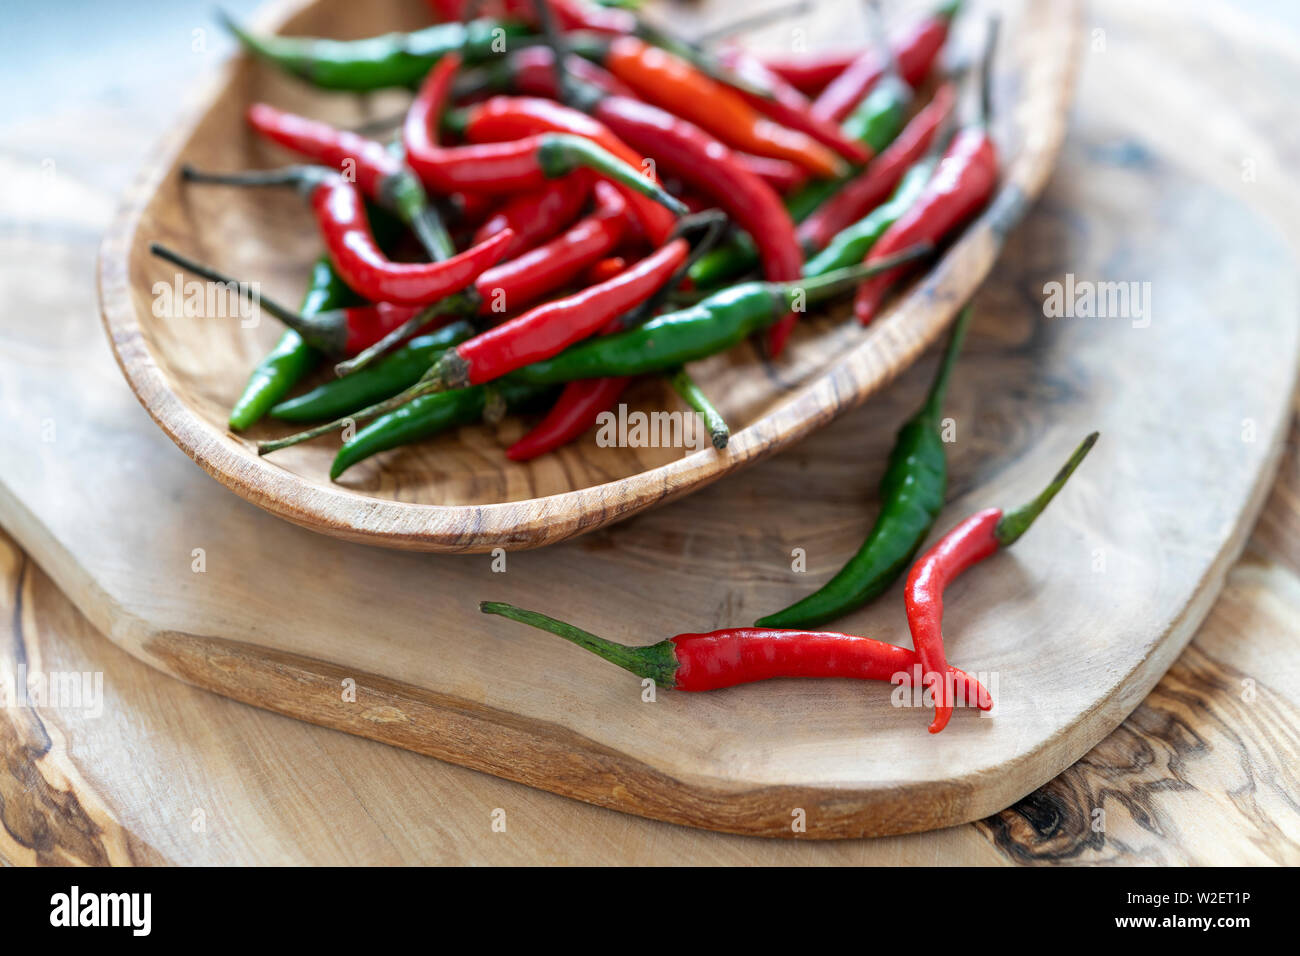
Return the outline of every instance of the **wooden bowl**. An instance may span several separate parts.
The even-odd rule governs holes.
[[[1003,19],[995,88],[995,133],[1003,155],[1003,180],[995,200],[914,286],[867,329],[844,319],[846,310],[805,318],[784,357],[768,364],[750,344],[691,367],[734,429],[726,451],[597,446],[594,435],[525,465],[508,461],[502,452],[531,422],[512,416],[499,426],[469,427],[368,460],[331,484],[327,473],[338,439],[322,440],[259,458],[252,441],[294,430],[272,422],[238,436],[227,431],[226,417],[250,370],[281,332],[269,319],[252,329],[231,318],[155,316],[155,283],[175,284],[176,270],[148,254],[148,243],[159,240],[242,278],[258,281],[266,294],[295,302],[320,247],[304,205],[295,194],[183,186],[177,172],[184,161],[219,171],[281,164],[287,157],[253,140],[242,123],[245,106],[256,99],[345,125],[401,110],[405,97],[386,93],[365,98],[319,92],[244,56],[228,62],[194,110],[158,148],[127,197],[101,248],[99,283],[103,320],[119,365],[141,403],[172,440],[219,481],[256,505],[302,526],[340,537],[400,549],[451,552],[530,548],[564,540],[688,493],[807,435],[887,384],[937,337],[991,269],[1007,231],[1045,184],[1063,140],[1080,43],[1080,7],[1076,2],[1040,4],[1025,1],[974,5],[961,16],[954,44],[966,51],[978,47],[985,13],[996,7]],[[257,26],[286,32],[352,37],[424,25],[426,7],[412,0],[351,4],[338,0],[277,2]],[[663,382],[639,382],[624,395],[629,410],[681,409]],[[843,44],[843,13],[820,10],[804,23],[811,44]]]

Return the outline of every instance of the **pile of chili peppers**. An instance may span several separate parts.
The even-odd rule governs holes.
[[[703,416],[716,449],[725,449],[732,429],[685,366],[752,339],[771,360],[779,357],[807,303],[851,292],[864,322],[908,266],[951,239],[990,199],[998,167],[984,109],[947,144],[959,88],[938,67],[959,3],[948,0],[887,36],[871,3],[872,42],[858,54],[770,59],[726,42],[695,42],[653,25],[640,11],[580,0],[435,0],[430,28],[353,40],[256,35],[226,22],[248,53],[304,82],[339,95],[408,88],[414,97],[388,142],[259,102],[246,111],[248,129],[282,165],[253,171],[183,168],[188,187],[285,188],[300,192],[323,248],[299,308],[258,296],[258,304],[286,327],[278,343],[254,370],[229,416],[230,429],[243,432],[266,418],[315,428],[257,443],[262,454],[352,425],[330,471],[333,478],[379,452],[513,410],[548,409],[505,455],[527,461],[581,438],[639,376],[661,376],[688,408]],[[154,253],[211,281],[235,280],[183,253],[155,244]],[[982,104],[988,105],[986,52]]]
[[[437,24],[421,30],[348,41],[255,35],[227,23],[249,53],[318,88],[354,94],[395,87],[415,94],[389,144],[258,102],[245,115],[252,133],[295,164],[255,171],[182,170],[190,184],[296,188],[308,206],[323,248],[299,308],[255,297],[287,330],[254,371],[229,417],[232,431],[246,430],[268,415],[282,422],[326,424],[257,445],[261,454],[360,423],[335,456],[331,479],[377,453],[511,411],[548,410],[506,453],[511,460],[528,461],[581,437],[638,376],[660,376],[706,421],[716,449],[726,448],[731,429],[685,366],[756,338],[771,360],[781,355],[805,307],[851,291],[857,318],[867,324],[907,270],[957,234],[990,202],[1000,165],[989,127],[990,80],[997,21],[990,24],[970,121],[955,122],[961,85],[938,66],[960,3],[948,0],[889,36],[869,1],[873,40],[864,51],[776,58],[684,39],[647,22],[635,9],[582,0],[430,0]],[[948,662],[941,627],[944,589],[958,574],[1021,537],[1097,439],[1092,434],[1039,496],[1018,511],[984,510],[961,522],[914,562],[944,505],[948,469],[941,429],[943,398],[971,316],[968,307],[957,322],[928,399],[901,430],[881,483],[880,515],[860,550],[818,591],[746,628],[680,635],[647,647],[622,646],[541,614],[494,602],[481,609],[553,632],[665,687],[705,691],[784,675],[922,682],[936,713],[930,731],[942,731],[957,703],[993,706],[984,686]],[[853,635],[812,630],[885,593],[909,568],[904,597],[914,650]],[[235,283],[216,269],[155,243],[153,253],[212,281]],[[328,357],[335,376],[290,395]]]

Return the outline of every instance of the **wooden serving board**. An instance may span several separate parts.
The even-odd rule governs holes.
[[[1294,384],[1298,303],[1293,259],[1267,222],[1116,127],[1093,120],[1074,131],[1059,172],[977,300],[978,317],[950,393],[952,485],[941,528],[979,506],[1016,503],[1037,487],[1084,432],[1099,427],[1103,441],[1044,519],[1014,550],[979,567],[952,590],[947,629],[954,662],[998,677],[998,717],[959,714],[940,737],[927,735],[927,714],[889,706],[887,688],[850,682],[780,681],[705,695],[663,693],[646,704],[635,679],[548,636],[475,613],[478,599],[506,599],[564,616],[616,639],[647,642],[678,631],[745,623],[823,581],[854,549],[875,514],[874,491],[893,432],[919,400],[934,365],[932,356],[867,405],[785,454],[665,508],[557,548],[507,555],[505,572],[494,573],[490,557],[408,555],[335,541],[283,523],[227,493],[170,445],[131,397],[98,335],[94,310],[45,312],[50,292],[38,283],[11,283],[0,351],[0,413],[8,450],[0,460],[0,519],[106,636],[155,668],[239,700],[628,812],[720,830],[790,837],[793,812],[805,811],[809,838],[915,831],[974,819],[1004,807],[1067,767],[1134,708],[1177,654],[1212,601],[1270,482]],[[1043,285],[1065,276],[1151,282],[1153,311],[1145,329],[1125,319],[1044,319]],[[898,588],[840,624],[846,629],[907,643]],[[63,181],[50,201],[75,209],[83,194]],[[790,573],[791,549],[807,551],[807,573]],[[356,702],[343,700],[344,681],[355,681]]]

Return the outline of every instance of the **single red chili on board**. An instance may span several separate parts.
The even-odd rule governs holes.
[[[955,100],[955,91],[951,84],[944,84],[936,92],[930,103],[916,114],[900,134],[862,173],[837,192],[832,201],[823,203],[798,225],[797,235],[805,250],[820,251],[840,232],[860,219],[889,198],[908,168],[921,159],[934,143],[939,132],[951,115]]]
[[[693,692],[709,691],[781,677],[840,678],[886,681],[911,685],[920,660],[914,651],[865,637],[843,633],[745,628],[729,628],[706,633],[683,633],[655,644],[637,647],[619,644],[548,616],[500,602],[480,602],[481,612],[498,615],[553,633],[661,687]],[[951,666],[945,673],[954,686],[962,686],[966,701],[974,701],[983,710],[992,709],[992,698],[975,677]]]
[[[903,36],[891,44],[900,75],[913,88],[918,87],[931,70],[946,41],[952,20],[960,6],[960,0],[948,0],[942,6],[920,22],[913,24]],[[868,49],[860,54],[848,68],[824,89],[811,108],[812,115],[826,121],[842,122],[867,94],[882,75],[886,66],[878,52]]]
[[[646,169],[643,155],[638,153],[595,118],[580,111],[541,97],[519,96],[498,96],[476,105],[465,112],[463,122],[465,136],[471,142],[480,144],[515,140],[547,133],[565,133],[589,139],[631,167],[645,170],[645,176],[658,185],[658,177],[652,169]],[[629,209],[643,234],[655,247],[666,242],[675,227],[675,216],[661,205],[638,192],[615,183],[627,200]]]
[[[467,287],[477,276],[502,258],[514,235],[500,235],[437,263],[398,263],[387,258],[373,236],[361,194],[356,186],[338,173],[323,167],[305,166],[247,174],[205,173],[184,165],[180,173],[187,181],[239,185],[294,185],[307,196],[332,265],[354,292],[370,301],[412,305],[425,305]]]
[[[923,241],[937,244],[981,210],[993,195],[998,176],[998,151],[989,129],[992,60],[998,31],[998,20],[990,20],[989,34],[982,62],[980,105],[976,121],[958,132],[921,196],[875,243],[864,261],[869,263]],[[864,326],[873,319],[890,288],[907,269],[898,269],[872,277],[859,287],[854,304],[855,315]]]
[[[423,307],[382,302],[360,306],[336,309],[304,315],[254,291],[253,286],[230,277],[155,242],[150,245],[151,253],[216,283],[221,283],[247,297],[257,306],[269,313],[299,334],[308,345],[328,356],[337,357],[355,355],[383,339],[397,329],[413,325],[417,328],[436,322],[439,326],[451,320],[452,316],[439,316],[436,306]]]
[[[673,276],[687,257],[689,245],[685,239],[675,239],[618,276],[569,296],[542,304],[457,346],[443,355],[428,377],[446,388],[457,388],[491,381],[527,364],[556,355],[565,348],[594,334],[653,295]]]
[[[591,177],[585,169],[549,182],[537,190],[521,193],[510,198],[476,230],[473,242],[478,243],[507,228],[514,232],[514,239],[506,254],[506,258],[511,258],[550,239],[574,221],[583,208],[591,191]]]
[[[905,588],[906,612],[915,650],[936,699],[935,717],[929,728],[931,733],[938,733],[946,726],[952,711],[950,686],[938,676],[949,674],[942,633],[943,600],[945,588],[965,570],[1018,540],[1062,487],[1098,439],[1095,431],[1084,440],[1049,484],[1036,498],[1018,510],[1006,512],[993,508],[976,513],[948,532],[917,561],[910,571]]]
[[[686,209],[654,180],[592,138],[564,131],[542,133],[520,139],[480,143],[458,147],[440,147],[434,135],[460,59],[454,55],[443,59],[431,72],[412,105],[403,128],[409,164],[430,187],[442,192],[466,191],[511,192],[538,187],[546,181],[585,167],[614,182],[630,196],[648,197],[677,215],[684,213]],[[651,224],[635,203],[639,223],[655,226],[655,233],[664,234],[662,218]]]

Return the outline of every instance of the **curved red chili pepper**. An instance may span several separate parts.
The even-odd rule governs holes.
[[[909,573],[905,588],[905,606],[913,644],[935,699],[936,712],[929,731],[938,734],[946,725],[953,709],[949,681],[938,679],[938,675],[948,673],[942,630],[944,591],[954,578],[1002,548],[1009,547],[1024,534],[1064,485],[1100,437],[1095,431],[1081,443],[1047,486],[1029,503],[1011,512],[990,508],[972,515],[947,533],[916,562]]]
[[[685,239],[676,239],[613,279],[569,296],[542,304],[457,346],[441,358],[437,367],[440,380],[451,388],[484,383],[530,363],[553,356],[569,346],[600,331],[615,319],[645,301],[669,280],[685,260],[690,248]]]
[[[972,565],[992,555],[999,547],[995,532],[1002,515],[1001,509],[987,509],[968,518],[942,538],[916,562],[908,576],[905,592],[906,611],[915,649],[935,698],[935,717],[929,729],[931,733],[938,733],[947,725],[953,706],[945,681],[936,677],[947,673],[947,662],[942,638],[943,592],[948,583]]]
[[[891,43],[900,75],[912,87],[918,87],[930,71],[947,38],[952,15],[956,4],[950,4],[951,11],[946,8],[911,26],[905,35]],[[884,65],[878,52],[868,49],[862,53],[826,88],[812,105],[811,115],[826,121],[841,123],[868,93],[882,74]]]
[[[848,50],[801,56],[761,55],[757,57],[767,70],[774,74],[806,96],[815,96],[840,75],[861,55],[859,51]]]
[[[644,158],[596,118],[556,102],[538,97],[498,96],[471,107],[466,113],[465,136],[473,143],[488,143],[511,140],[547,132],[567,133],[591,140],[632,168],[645,168]],[[643,233],[656,246],[665,243],[676,223],[670,212],[654,200],[620,186],[632,213]],[[652,169],[646,175],[657,184],[659,179]]]
[[[628,267],[629,261],[625,256],[611,256],[600,260],[593,264],[583,277],[588,284],[603,282],[616,275]]]
[[[433,135],[460,59],[453,55],[441,60],[430,74],[409,111],[403,128],[409,164],[427,184],[439,191],[513,192],[537,187],[556,174],[544,167],[543,155],[551,146],[563,146],[564,155],[589,167],[621,188],[648,236],[666,236],[672,232],[672,213],[666,210],[651,214],[641,200],[681,209],[680,204],[666,193],[654,178],[640,174],[640,160],[632,153],[633,162],[618,153],[607,148],[608,134],[602,140],[592,137],[603,132],[586,122],[593,135],[550,129],[537,135],[506,142],[489,142],[460,147],[441,147]]]
[[[871,159],[872,152],[865,144],[848,136],[838,124],[812,115],[812,102],[801,92],[767,67],[756,57],[737,47],[731,47],[722,51],[719,56],[720,62],[755,88],[767,91],[767,97],[738,87],[735,91],[754,109],[782,125],[802,132],[854,164],[862,164]]]
[[[527,461],[552,451],[576,439],[593,426],[601,413],[610,409],[631,380],[627,378],[601,378],[574,381],[566,385],[545,417],[525,435],[506,450],[506,457],[514,461]]]
[[[604,97],[594,106],[596,117],[633,148],[653,157],[660,168],[709,196],[756,242],[765,277],[774,282],[794,281],[802,276],[803,257],[790,216],[776,191],[741,165],[729,148],[693,124],[677,118],[655,106],[622,97]],[[784,345],[784,337],[771,348],[774,358]],[[787,318],[778,323],[794,326]]]
[[[339,274],[356,293],[372,301],[414,305],[430,303],[466,287],[488,268],[501,259],[514,236],[508,230],[443,262],[418,264],[394,263],[382,253],[372,234],[361,197],[355,186],[331,174],[312,190],[310,200],[328,254]]]
[[[955,100],[955,91],[951,84],[944,84],[936,92],[930,103],[914,117],[895,140],[861,174],[837,192],[832,200],[821,205],[798,226],[797,234],[804,249],[819,250],[825,247],[836,234],[856,222],[889,197],[908,168],[922,158],[930,148],[938,131],[950,116]]]
[[[478,277],[474,286],[480,300],[479,311],[483,315],[520,308],[535,301],[542,296],[566,285],[615,248],[625,235],[628,226],[627,205],[622,194],[609,183],[601,181],[595,184],[596,206],[594,211],[560,236],[547,243],[489,269]]]
[[[958,133],[922,194],[908,211],[894,223],[874,245],[864,261],[870,263],[922,242],[938,243],[982,209],[992,195],[997,181],[998,163],[996,146],[986,128],[982,125],[967,128]],[[868,279],[859,287],[854,305],[855,314],[864,325],[872,320],[890,287],[907,269],[901,267]]]
[[[511,258],[553,237],[572,222],[583,208],[591,189],[591,176],[584,170],[548,182],[538,190],[523,193],[511,198],[475,231],[473,242],[481,242],[507,228],[512,229],[516,236],[506,253],[506,258]]]
[[[362,193],[373,200],[383,202],[389,183],[403,172],[402,162],[381,144],[351,131],[341,130],[327,124],[278,109],[263,103],[254,103],[247,109],[246,118],[249,125],[265,138],[332,168],[353,180]]]

